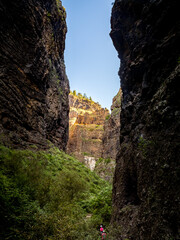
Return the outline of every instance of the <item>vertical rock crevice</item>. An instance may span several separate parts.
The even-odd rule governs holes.
[[[177,1],[157,0],[153,1],[143,0],[139,1],[131,0],[116,0],[113,7],[111,23],[112,27],[111,36],[112,40],[121,60],[121,65],[119,73],[121,80],[121,84],[123,95],[121,117],[120,150],[117,159],[117,163],[114,180],[113,201],[113,208],[112,223],[121,226],[121,230],[118,239],[152,239],[156,240],[165,239],[174,239],[179,238],[179,218],[178,213],[179,191],[178,187],[179,183],[178,170],[179,172],[180,113],[179,109],[180,103],[179,96],[180,92],[179,83],[180,78],[179,74],[180,68],[179,63],[180,45],[179,47],[180,31],[180,25],[179,14],[177,8]]]

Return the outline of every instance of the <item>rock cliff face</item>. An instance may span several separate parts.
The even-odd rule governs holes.
[[[156,0],[152,1],[148,0],[116,0],[113,7],[111,23],[112,27],[111,35],[114,45],[118,52],[121,60],[120,75],[123,94],[121,117],[121,133],[120,140],[121,148],[118,155],[114,181],[113,196],[113,209],[112,224],[120,227],[119,235],[115,239],[121,239],[160,240],[179,239],[179,216],[178,212],[179,206],[179,183],[180,129],[180,78],[179,74],[180,70],[179,52],[180,48],[180,28],[179,12],[177,8],[178,1]]]
[[[3,0],[0,3],[0,19],[1,23],[0,30],[0,59],[1,63],[0,88],[0,139],[3,144],[18,147],[25,147],[35,144],[42,148],[46,147],[49,140],[61,149],[65,149],[68,137],[68,100],[69,86],[64,64],[64,55],[66,28],[66,24],[65,20],[66,14],[60,0],[29,0],[25,1],[19,0],[15,1]]]
[[[122,93],[121,88],[113,100],[111,108],[111,114],[107,115],[104,124],[104,129],[102,141],[102,156],[96,163],[94,171],[100,176],[104,179],[112,183],[113,179],[114,172],[115,166],[115,161],[117,154],[119,150],[120,140],[120,119],[121,101]]]
[[[67,152],[74,155],[81,161],[91,162],[91,165],[95,166],[95,160],[100,157],[101,157],[102,153],[102,149],[103,128],[105,119],[109,112],[107,109],[103,109],[99,104],[92,101],[81,96],[75,96],[72,94],[69,95],[70,113],[69,115],[70,119],[70,123],[69,138]]]
[[[103,152],[102,157],[106,159],[109,158],[116,160],[116,156],[119,150],[120,142],[120,119],[121,103],[122,93],[121,89],[120,89],[116,96],[113,98],[113,102],[111,108],[111,114],[108,116],[107,117],[104,126],[103,145]]]

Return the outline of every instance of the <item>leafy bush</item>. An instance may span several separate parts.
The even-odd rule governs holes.
[[[45,151],[15,150],[0,146],[0,200],[1,228],[0,239],[26,240],[37,240],[42,239],[46,240],[65,239],[98,239],[98,232],[94,228],[102,222],[108,222],[111,210],[111,188],[109,184],[101,179],[94,173],[88,169],[76,159],[54,148],[46,152]],[[88,213],[93,214],[89,221],[85,218]]]
[[[73,90],[73,95],[76,96],[76,90]]]
[[[105,119],[105,120],[109,120],[109,119],[111,116],[112,115],[108,114]]]

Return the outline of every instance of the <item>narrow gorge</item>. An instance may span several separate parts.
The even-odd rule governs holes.
[[[90,97],[70,90],[64,58],[65,44],[67,30],[66,17],[66,10],[60,0],[20,0],[14,1],[0,0],[0,192],[0,240],[100,240],[99,224],[104,224],[108,240],[180,240],[180,219],[179,214],[180,192],[179,162],[180,158],[180,47],[180,21],[177,0],[115,0],[112,4],[111,28],[110,37],[120,60],[119,76],[121,84],[120,89],[115,89],[116,94],[112,100],[111,111],[102,107]]]

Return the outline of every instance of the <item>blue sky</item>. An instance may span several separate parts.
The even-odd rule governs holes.
[[[91,96],[93,100],[100,103],[102,107],[106,107],[110,109],[112,103],[112,99],[118,92],[120,85],[120,80],[118,76],[118,72],[120,64],[120,60],[118,59],[116,51],[109,36],[110,28],[110,19],[112,4],[113,0],[62,0],[63,6],[65,7],[67,14],[67,20],[68,32],[66,38],[65,58],[66,70],[70,83],[71,90],[75,90],[83,94],[85,93],[89,97]]]

